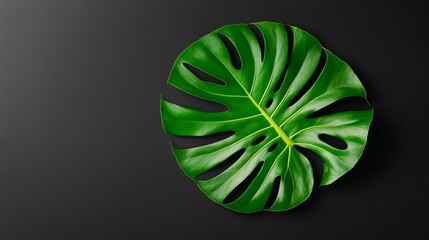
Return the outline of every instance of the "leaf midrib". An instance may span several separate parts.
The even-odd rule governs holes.
[[[251,95],[243,88],[246,93],[251,101],[255,106],[261,113],[270,124],[289,147],[291,147],[295,144],[293,142],[285,133],[275,122],[264,110],[261,106],[259,106]]]
[[[225,66],[226,68],[234,78],[241,87],[253,104],[261,113],[274,129],[277,133],[288,146],[291,147],[295,144],[276,123],[265,111],[255,100],[252,95],[248,92],[242,84],[237,78],[230,70],[227,66]]]

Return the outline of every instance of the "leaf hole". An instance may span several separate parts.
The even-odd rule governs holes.
[[[256,177],[260,171],[262,167],[264,162],[262,160],[249,175],[235,188],[227,195],[223,202],[223,204],[226,204],[231,203],[235,201],[241,196],[244,194],[244,193],[248,188]]]
[[[228,37],[227,37],[221,33],[217,33],[217,34],[224,44],[228,51],[232,62],[232,65],[238,70],[240,70],[242,67],[242,63],[237,49]]]
[[[262,33],[260,29],[255,25],[253,24],[248,24],[249,28],[251,29],[258,41],[261,53],[261,63],[264,60],[265,44],[264,38]]]
[[[351,111],[361,111],[370,109],[370,107],[366,99],[362,97],[346,97],[334,102],[327,106],[315,112],[310,114],[307,118],[314,118],[323,116],[340,112]]]
[[[271,192],[264,207],[264,209],[268,209],[271,208],[277,198],[279,190],[281,180],[281,176],[277,176],[274,180],[273,186],[272,187]]]
[[[324,166],[324,162],[323,160],[319,155],[312,151],[297,145],[294,145],[294,148],[297,150],[308,159],[311,164],[315,182],[314,180],[313,190],[316,186],[320,186],[321,181],[323,174]]]
[[[266,104],[266,108],[268,108],[272,105],[273,101],[273,99],[270,99]]]
[[[246,149],[241,149],[236,152],[227,158],[222,162],[209,170],[206,172],[201,174],[196,177],[197,180],[208,180],[217,176],[226,170],[236,162],[244,153]]]
[[[302,98],[303,95],[314,85],[322,71],[326,63],[327,58],[325,50],[322,49],[318,64],[314,72],[311,76],[309,80],[307,81],[303,87],[298,93],[292,100],[289,104],[289,106],[292,106],[293,105]]]
[[[224,112],[228,110],[228,107],[220,103],[200,98],[183,91],[181,91],[171,85],[167,85],[163,94],[163,98],[167,100],[171,98],[175,101],[170,101],[178,105],[195,109],[210,112]]]
[[[208,145],[216,142],[221,141],[230,137],[236,133],[233,131],[226,131],[203,136],[177,136],[171,135],[170,138],[171,142],[173,143],[174,147],[181,149],[187,149],[202,146]]]
[[[202,81],[212,83],[223,86],[226,86],[226,83],[223,81],[201,70],[200,69],[185,62],[182,64],[196,77]]]
[[[286,73],[289,66],[290,61],[293,49],[294,40],[293,39],[293,32],[290,26],[286,25],[285,27],[287,34],[287,39],[288,49],[287,58],[283,70],[275,87],[273,92],[275,93],[278,92],[283,84]]]
[[[266,139],[266,138],[265,134],[264,136],[261,136],[258,138],[253,142],[252,141],[252,145],[256,145],[260,143]]]
[[[272,145],[268,150],[268,152],[272,152],[273,151],[278,147],[279,143],[276,143]]]
[[[335,148],[342,150],[348,149],[347,148],[348,146],[346,142],[340,138],[333,136],[325,134],[321,134],[318,136],[320,140]]]

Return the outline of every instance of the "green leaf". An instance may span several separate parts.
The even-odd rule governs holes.
[[[356,164],[364,149],[370,124],[373,116],[373,109],[343,111],[316,117],[309,116],[339,100],[350,97],[366,98],[366,92],[358,78],[348,65],[329,51],[321,46],[317,39],[299,28],[271,22],[261,22],[250,25],[238,24],[225,26],[203,37],[184,50],[175,62],[167,82],[176,88],[197,97],[219,103],[228,107],[228,111],[210,112],[174,104],[161,98],[161,116],[165,132],[172,135],[197,137],[218,133],[233,131],[233,135],[213,143],[187,149],[172,148],[178,163],[188,177],[196,181],[201,190],[216,203],[238,212],[281,211],[293,208],[307,199],[312,191],[314,181],[312,167],[307,157],[297,150],[297,146],[303,147],[317,154],[324,162],[324,166],[321,186],[330,184],[346,173]],[[209,179],[202,180],[197,177],[207,172],[226,161],[234,161],[231,165],[219,174]],[[342,149],[327,142],[320,136],[330,136],[346,145],[346,149]],[[203,74],[207,74],[218,80],[210,82]],[[267,204],[271,197],[271,203]]]

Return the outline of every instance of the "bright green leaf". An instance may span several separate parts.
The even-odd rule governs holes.
[[[370,124],[373,116],[373,109],[345,111],[314,117],[309,116],[339,100],[350,97],[360,97],[366,99],[366,92],[358,78],[348,65],[325,48],[312,36],[299,28],[271,22],[261,22],[250,25],[238,24],[225,26],[203,37],[184,50],[175,62],[169,77],[168,83],[175,87],[196,97],[219,103],[228,107],[228,111],[218,112],[210,112],[177,105],[161,98],[161,114],[165,132],[172,135],[197,137],[218,133],[233,131],[233,135],[227,138],[207,145],[186,149],[172,148],[177,161],[187,176],[194,180],[205,194],[215,202],[238,212],[275,211],[283,211],[297,206],[308,198],[313,188],[313,172],[310,162],[296,147],[300,146],[314,152],[324,161],[323,175],[321,185],[330,184],[346,173],[356,164],[364,149]],[[232,156],[238,157],[234,163],[218,175],[206,180],[196,179]],[[328,143],[321,136],[331,136],[345,144],[345,149]],[[244,186],[243,192],[231,202],[225,200],[232,196],[231,192]],[[218,82],[209,82],[201,76],[202,72],[217,79]],[[270,194],[274,197],[271,204],[267,205]]]

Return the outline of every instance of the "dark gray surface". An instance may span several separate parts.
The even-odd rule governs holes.
[[[11,0],[0,2],[0,239],[159,239],[169,237],[180,239],[347,239],[414,239],[428,234],[428,200],[427,118],[423,116],[427,110],[429,25],[423,1],[388,1],[384,4],[373,1],[267,1],[253,2],[213,1],[103,1]],[[312,33],[328,48],[351,65],[368,90],[370,101],[375,109],[375,119],[370,131],[368,146],[361,160],[353,170],[331,186],[316,189],[308,201],[292,211],[246,215],[231,212],[213,203],[182,173],[169,149],[168,137],[163,134],[159,114],[159,93],[167,91],[166,80],[174,60],[185,47],[203,35],[226,24],[263,20],[276,21],[297,26]]]

